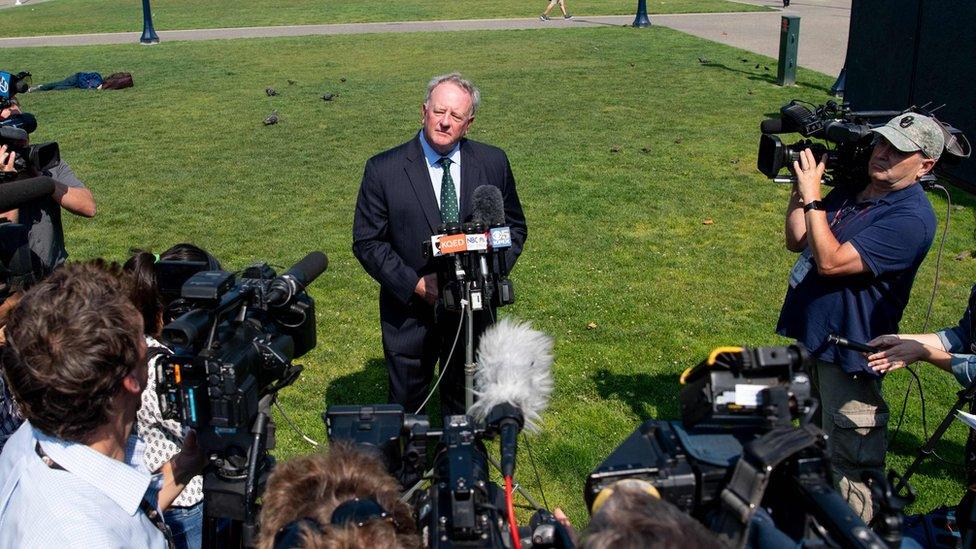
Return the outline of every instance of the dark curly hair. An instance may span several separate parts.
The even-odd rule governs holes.
[[[303,526],[303,548],[332,547],[392,547],[404,549],[420,548],[420,541],[410,507],[399,501],[399,483],[389,475],[379,458],[347,443],[332,444],[327,454],[320,452],[291,459],[275,468],[268,481],[260,517],[261,530],[258,545],[259,549],[273,548],[275,534],[290,522],[306,517],[313,519],[323,526],[321,534]],[[393,516],[393,523],[378,520],[367,522],[363,527],[347,526],[334,526],[330,524],[332,513],[340,504],[357,497],[364,499],[372,498]]]
[[[11,313],[6,330],[7,340],[2,359],[4,375],[23,415],[41,432],[67,440],[85,443],[96,428],[110,421],[114,397],[119,393],[123,380],[144,358],[140,353],[143,338],[139,313],[130,300],[128,279],[117,264],[97,261],[67,264],[30,289]]]

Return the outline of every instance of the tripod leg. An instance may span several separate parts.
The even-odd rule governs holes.
[[[956,412],[961,409],[967,399],[960,395],[960,397],[932,435],[918,452],[915,458],[902,476],[893,490],[893,494],[904,497],[903,492],[910,478],[917,470],[923,460],[930,455],[934,453],[935,447],[954,420]]]

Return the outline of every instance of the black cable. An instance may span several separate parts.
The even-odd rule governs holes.
[[[522,440],[525,446],[530,459],[530,461],[539,489],[543,504],[546,510],[550,509],[545,495],[543,486],[534,457],[528,438],[523,431],[522,436]]]
[[[942,190],[945,193],[947,201],[947,210],[946,221],[937,254],[934,281],[932,293],[923,325],[921,333],[927,333],[927,327],[929,322],[935,299],[939,281],[941,266],[941,261],[948,230],[951,218],[951,197],[947,189],[943,185],[935,184],[930,188]]]
[[[901,410],[896,428],[888,441],[889,446],[893,446],[896,439],[900,431],[904,417],[904,413],[907,408],[907,402],[912,386],[915,382],[914,378],[910,380],[910,381],[905,393]],[[906,369],[914,374],[914,372],[910,367],[906,367]]]
[[[943,186],[938,184],[933,184],[931,188],[941,190],[945,194],[947,202],[947,208],[946,221],[937,254],[933,290],[923,326],[922,333],[927,333],[928,324],[929,322],[939,281],[941,266],[941,261],[948,230],[951,219],[951,206],[952,208],[951,196],[947,189]],[[914,371],[910,370],[919,386],[920,398],[922,416],[923,436],[928,441],[926,404],[924,394],[924,389],[920,378],[916,375]],[[932,455],[944,463],[955,465],[964,465],[961,463],[956,463],[946,459],[941,456],[933,449]]]
[[[940,189],[945,193],[947,201],[947,209],[946,220],[937,254],[933,287],[922,328],[921,333],[927,333],[927,329],[933,308],[939,282],[941,267],[941,261],[948,230],[950,225],[952,204],[950,194],[944,186],[937,184],[933,184],[927,189]],[[893,444],[900,431],[907,405],[907,401],[912,387],[912,382],[917,382],[919,387],[922,416],[923,434],[926,441],[928,439],[927,428],[927,418],[924,391],[921,380],[914,370],[906,365],[906,369],[910,372],[913,377],[906,390],[896,429],[889,439],[889,444]],[[948,462],[936,454],[933,454],[940,460]]]
[[[914,370],[910,368],[906,368],[911,374],[919,387],[921,407],[922,416],[923,436],[926,441],[929,438],[927,428],[926,411],[926,407],[924,395],[924,391],[921,380]]]

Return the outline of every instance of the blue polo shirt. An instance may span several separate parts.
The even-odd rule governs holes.
[[[855,191],[836,187],[824,199],[828,222],[834,235],[840,243],[850,242],[871,271],[849,276],[826,277],[819,274],[808,247],[800,256],[790,275],[790,282],[777,326],[777,333],[798,340],[807,346],[815,358],[840,365],[847,373],[864,373],[876,377],[875,373],[866,367],[866,359],[859,353],[828,344],[827,335],[836,334],[862,343],[880,335],[898,333],[898,325],[908,301],[914,278],[934,238],[936,217],[921,185],[915,185],[858,203]]]

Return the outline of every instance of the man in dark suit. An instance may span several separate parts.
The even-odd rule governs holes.
[[[511,227],[512,245],[505,258],[508,268],[513,267],[528,233],[507,155],[500,148],[464,139],[480,101],[480,92],[468,81],[455,73],[431,79],[421,111],[423,128],[412,140],[375,156],[367,161],[357,202],[353,228],[353,252],[368,273],[380,283],[380,316],[384,349],[389,373],[389,401],[403,405],[407,414],[419,411],[433,379],[434,367],[439,357],[444,374],[441,384],[442,411],[446,414],[464,413],[463,375],[464,337],[459,338],[449,365],[445,363],[459,326],[460,316],[446,311],[437,302],[439,293],[435,264],[423,255],[421,243],[429,240],[441,223],[470,221],[472,210],[472,194],[477,187],[488,184],[501,189],[507,225]]]

